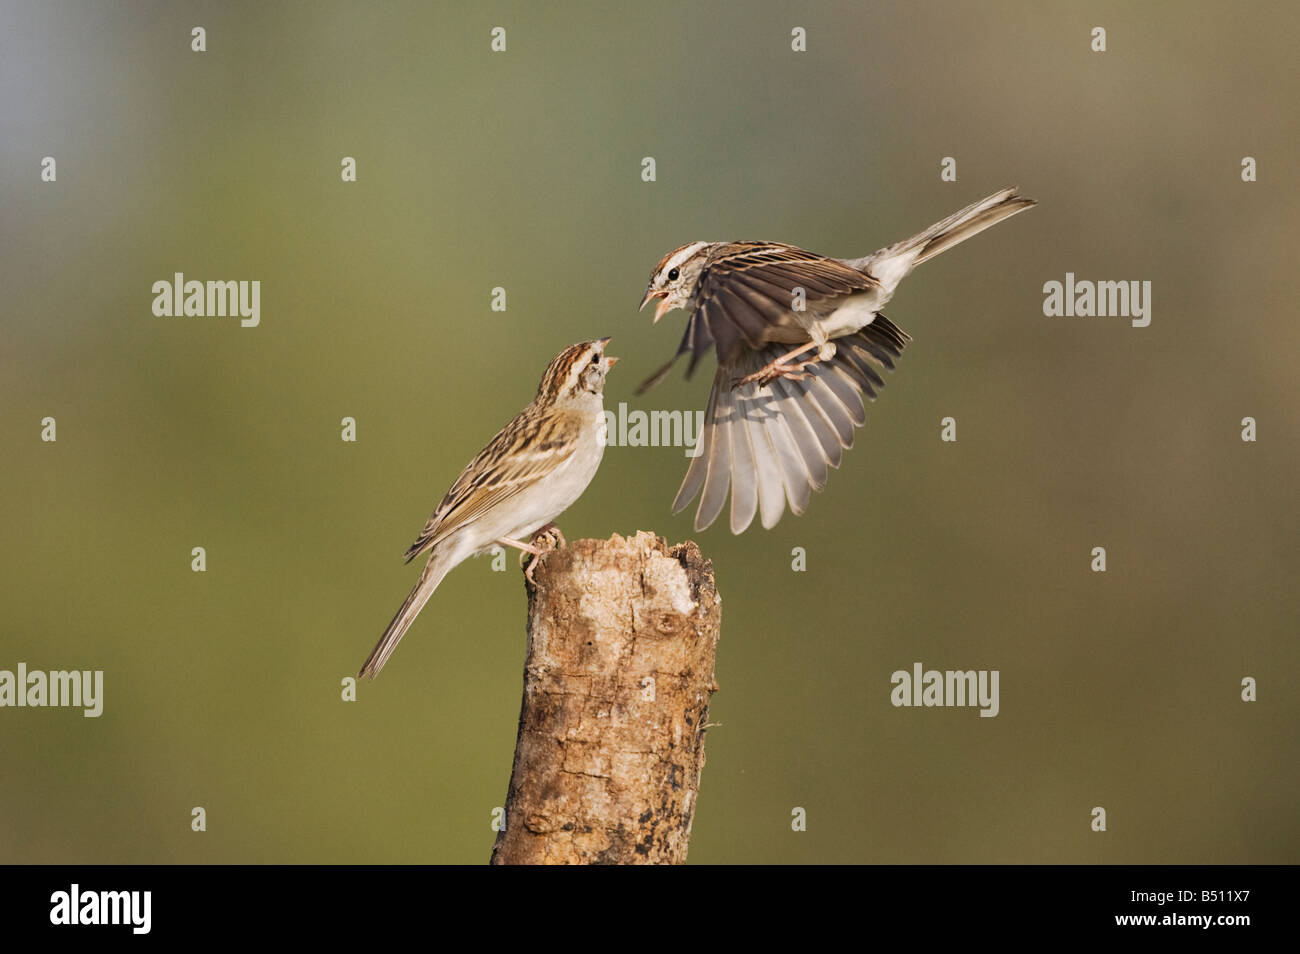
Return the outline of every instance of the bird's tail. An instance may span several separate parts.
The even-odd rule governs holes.
[[[359,676],[373,680],[379,673],[414,620],[443,579],[455,564],[447,555],[434,551],[414,587],[390,623],[359,672]]]
[[[890,291],[916,266],[1023,210],[1037,204],[1034,200],[1024,196],[1013,188],[995,193],[949,216],[910,238],[883,249],[855,263],[877,278]]]

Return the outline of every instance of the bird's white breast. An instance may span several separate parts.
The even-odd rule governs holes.
[[[509,525],[494,535],[524,540],[541,527],[554,521],[581,497],[597,472],[605,449],[605,417],[599,406],[596,411],[597,421],[583,429],[574,453],[545,477],[519,493],[506,506],[501,523]]]

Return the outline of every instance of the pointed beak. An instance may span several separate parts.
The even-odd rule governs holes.
[[[618,362],[619,358],[614,356],[604,355],[604,357],[607,363],[606,368],[612,368],[612,366]],[[606,347],[612,336],[606,336],[596,340],[602,348]]]
[[[665,312],[669,310],[667,299],[668,291],[665,289],[654,290],[653,288],[648,287],[643,298],[638,310],[643,310],[646,304],[651,300],[656,298],[662,299],[655,312],[652,323],[657,323],[662,317]]]

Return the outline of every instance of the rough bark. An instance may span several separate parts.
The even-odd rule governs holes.
[[[704,755],[704,742],[721,614],[712,567],[692,541],[671,546],[654,534],[639,531],[634,537],[576,541],[546,554],[534,569],[536,588],[529,587],[528,641],[518,738],[505,809],[505,828],[498,835],[492,854],[492,864],[685,863]]]

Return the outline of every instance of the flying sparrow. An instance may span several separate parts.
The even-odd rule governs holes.
[[[694,526],[697,531],[708,527],[720,514],[731,487],[731,532],[743,533],[758,511],[764,528],[777,524],[787,502],[796,516],[805,510],[812,490],[824,489],[829,467],[838,467],[843,450],[851,446],[855,427],[865,423],[864,395],[871,400],[884,384],[876,365],[891,370],[910,337],[880,313],[904,277],[919,264],[1036,203],[1009,188],[973,204],[908,239],[857,259],[834,259],[776,242],[694,242],[668,253],[654,269],[640,307],[658,298],[654,322],[676,307],[691,311],[681,344],[672,359],[638,388],[639,394],[661,379],[681,355],[690,352],[687,378],[711,346],[716,352],[718,369],[708,401],[701,451],[693,459],[672,507],[677,514],[700,495]]]
[[[533,401],[508,423],[465,468],[428,520],[421,534],[405,554],[406,563],[428,550],[430,557],[416,584],[358,674],[373,680],[445,575],[469,557],[485,553],[499,543],[534,555],[526,570],[530,582],[537,555],[543,552],[536,544],[543,531],[553,531],[563,541],[552,522],[581,496],[595,475],[606,447],[602,392],[607,372],[620,359],[603,354],[609,337],[566,347],[548,366]],[[532,543],[524,540],[537,532]]]

